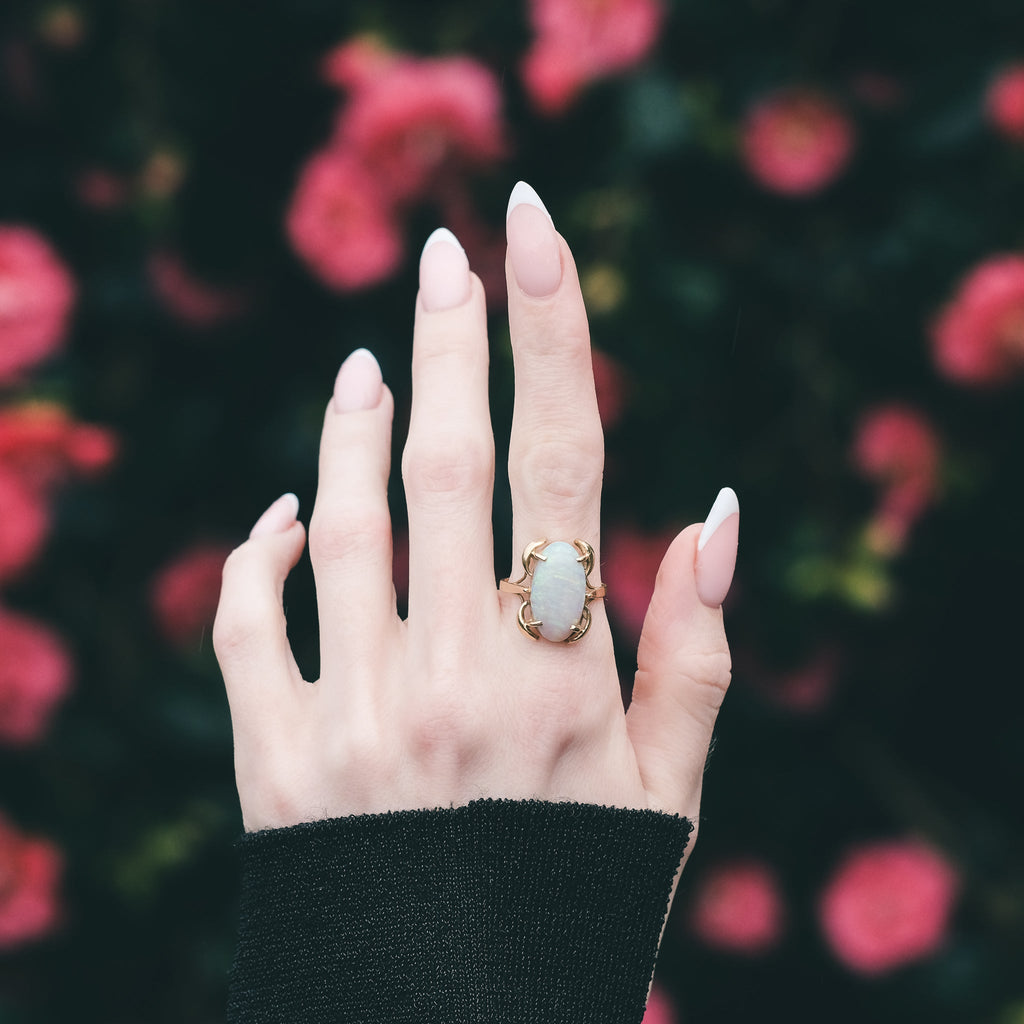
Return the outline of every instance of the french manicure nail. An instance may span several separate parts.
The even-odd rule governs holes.
[[[454,234],[444,227],[435,230],[428,238],[422,251],[419,268],[420,295],[424,308],[429,312],[438,312],[458,307],[468,300],[471,290],[468,259],[463,248]]]
[[[334,390],[334,402],[336,411],[343,413],[365,410],[375,408],[380,401],[383,383],[380,367],[375,357],[364,347],[352,352],[343,363],[336,378]]]
[[[737,496],[731,488],[725,487],[719,493],[708,515],[698,539],[695,572],[696,589],[700,599],[707,607],[716,608],[723,603],[732,583],[737,555],[739,524],[739,506]]]
[[[520,181],[515,185],[510,196],[507,212],[506,228],[509,254],[516,283],[525,294],[538,299],[554,294],[561,282],[562,274],[560,246],[551,217],[536,191],[527,183]]]
[[[281,496],[267,508],[257,521],[250,531],[250,539],[271,534],[285,532],[296,521],[299,507],[299,501],[296,495],[290,492]]]

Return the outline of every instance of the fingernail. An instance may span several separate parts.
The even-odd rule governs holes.
[[[536,191],[527,183],[519,181],[513,189],[509,199],[506,228],[509,254],[515,280],[522,291],[532,297],[541,298],[553,294],[561,283],[562,273],[560,247],[551,217]]]
[[[455,235],[447,228],[438,228],[427,239],[421,254],[419,270],[420,294],[424,308],[429,312],[448,310],[461,305],[468,300],[470,293],[469,263],[466,254]]]
[[[738,546],[739,518],[738,498],[731,488],[725,487],[719,493],[708,515],[698,540],[695,573],[696,589],[700,599],[707,607],[716,608],[723,603],[730,588],[734,573]]]
[[[296,495],[290,492],[283,495],[270,505],[257,521],[250,531],[250,539],[286,531],[296,520],[299,507],[299,501]]]
[[[377,406],[381,397],[383,381],[379,365],[375,357],[367,349],[361,348],[352,352],[343,363],[336,378],[334,390],[334,400],[336,411],[343,413],[370,409]]]

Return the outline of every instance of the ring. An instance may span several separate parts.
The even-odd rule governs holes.
[[[574,643],[586,634],[591,624],[590,601],[606,596],[605,584],[592,585],[588,579],[595,562],[593,547],[581,540],[548,542],[546,538],[528,543],[522,555],[524,574],[517,582],[505,577],[499,583],[500,592],[519,594],[523,599],[518,611],[518,623],[524,633],[534,639],[544,638],[552,642]]]

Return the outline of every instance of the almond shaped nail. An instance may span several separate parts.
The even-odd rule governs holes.
[[[718,608],[724,601],[730,588],[734,574],[738,547],[739,517],[739,505],[737,496],[731,488],[725,487],[719,493],[707,517],[698,539],[695,569],[695,582],[699,598],[707,607]]]
[[[299,508],[299,499],[294,493],[288,492],[281,496],[267,508],[254,525],[249,533],[250,539],[285,532],[296,521]]]
[[[343,413],[373,409],[379,404],[382,392],[383,382],[379,364],[371,352],[363,347],[352,352],[343,363],[336,378],[334,390],[334,402],[336,411]]]
[[[419,269],[420,295],[423,308],[429,312],[438,312],[458,307],[468,300],[471,290],[468,258],[460,242],[450,230],[442,227],[437,229],[428,237],[421,254]]]
[[[534,189],[524,182],[519,182],[511,192],[507,214],[506,229],[509,256],[514,278],[522,292],[533,298],[542,298],[552,295],[558,288],[562,280],[561,251],[558,238],[550,215]]]

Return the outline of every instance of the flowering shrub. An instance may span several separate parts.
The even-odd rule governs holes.
[[[222,1022],[233,940],[238,819],[229,717],[209,638],[224,557],[276,494],[296,492],[306,522],[316,494],[318,432],[334,374],[346,353],[363,345],[376,353],[397,407],[391,488],[397,602],[407,602],[409,543],[398,468],[410,410],[409,352],[417,253],[435,226],[453,229],[488,292],[492,418],[502,467],[515,393],[505,303],[504,208],[517,178],[535,185],[576,257],[590,322],[606,456],[598,557],[626,704],[641,630],[661,559],[679,528],[702,520],[720,487],[734,486],[744,511],[736,576],[725,611],[734,669],[705,776],[699,835],[665,929],[647,1023],[745,1020],[753,1013],[846,1024],[1000,1022],[1019,1018],[1024,940],[1018,644],[1024,520],[1024,152],[1024,7],[999,0],[918,9],[902,4],[669,3],[664,0],[356,0],[343,4],[8,0],[0,14],[0,978],[0,1022]],[[284,586],[289,636],[305,678],[318,677],[315,590],[304,558]],[[500,470],[494,506],[495,578],[507,574],[511,514]]]

